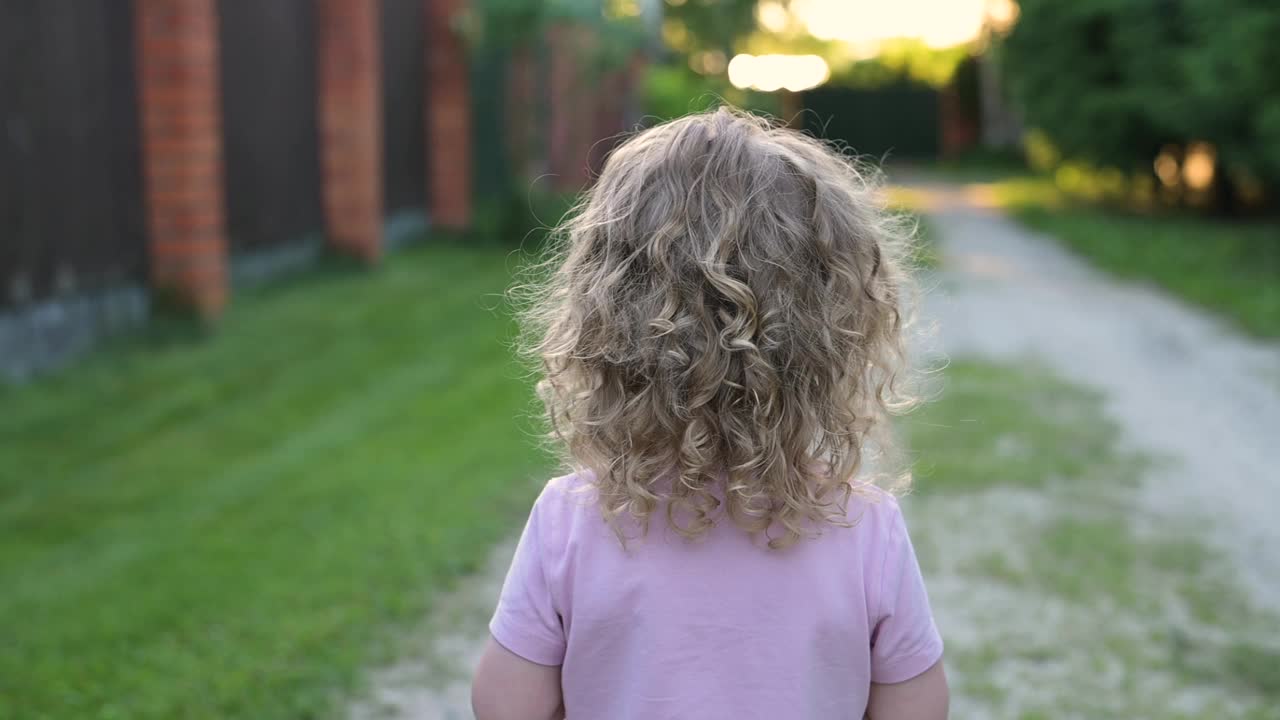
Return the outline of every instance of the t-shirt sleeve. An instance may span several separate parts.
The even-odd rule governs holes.
[[[871,680],[876,683],[896,683],[912,679],[932,667],[942,656],[943,644],[932,615],[921,571],[899,508],[893,502],[890,526],[873,619],[871,659]]]
[[[561,617],[555,607],[546,572],[546,558],[541,526],[545,521],[541,516],[539,505],[535,505],[520,539],[511,565],[506,576],[495,613],[490,623],[490,631],[496,641],[508,650],[525,659],[538,664],[555,666],[562,664],[565,651],[565,639]]]

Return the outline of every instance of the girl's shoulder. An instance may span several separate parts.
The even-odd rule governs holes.
[[[589,471],[579,471],[551,478],[546,482],[534,504],[532,513],[542,525],[557,534],[564,534],[580,528],[586,520],[595,519],[604,522],[597,507],[594,475]]]
[[[887,551],[894,545],[901,542],[906,533],[904,517],[898,496],[890,491],[871,484],[858,489],[849,500],[847,519],[852,528],[857,544],[864,553],[877,553]]]
[[[597,502],[597,490],[594,473],[588,469],[553,477],[545,483],[534,505],[534,513],[543,517],[550,523],[562,528],[569,528],[586,520],[603,522]],[[854,486],[845,507],[846,526],[853,529],[855,535],[878,537],[888,539],[906,532],[899,496],[892,491],[870,483],[861,483]]]
[[[596,499],[594,480],[594,474],[589,471],[579,471],[551,478],[546,482],[535,503],[535,508],[547,513],[563,513],[578,512],[593,507]]]
[[[847,520],[855,526],[864,522],[870,522],[879,525],[901,523],[902,511],[898,495],[891,491],[876,485],[868,483],[856,486],[850,496],[847,508]]]

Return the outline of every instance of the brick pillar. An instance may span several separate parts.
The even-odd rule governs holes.
[[[320,154],[322,174],[322,195],[327,240],[334,249],[367,262],[376,262],[380,256],[383,215],[383,171],[380,27],[380,2],[376,0],[317,0],[317,15]]]
[[[152,287],[207,320],[217,319],[227,302],[227,244],[224,211],[221,124],[218,67],[218,39],[215,0],[134,0],[134,12],[142,154]]]
[[[424,0],[426,4],[426,31],[427,124],[428,209],[433,224],[449,228],[466,228],[471,222],[472,198],[471,105],[469,70],[466,47],[455,26],[467,4],[467,0]]]

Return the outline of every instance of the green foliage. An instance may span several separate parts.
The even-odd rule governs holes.
[[[386,660],[425,615],[434,593],[480,565],[493,541],[507,535],[533,496],[544,463],[529,437],[530,390],[504,345],[514,328],[499,306],[511,262],[507,248],[422,244],[373,272],[321,271],[238,298],[219,334],[201,338],[134,339],[100,352],[75,368],[25,387],[0,387],[0,615],[5,619],[0,647],[0,718],[325,718],[370,664]]]
[[[1162,146],[1203,140],[1214,145],[1228,169],[1246,171],[1273,182],[1280,181],[1280,75],[1274,69],[1280,66],[1280,5],[1264,0],[1022,0],[1019,22],[1000,48],[1012,90],[1022,105],[1029,125],[1043,129],[1066,157],[1124,169],[1148,168]]]
[[[468,234],[468,242],[498,244],[510,247],[535,248],[545,240],[550,230],[560,222],[573,206],[580,195],[550,191],[535,183],[527,187],[517,184],[507,187],[503,191],[490,195],[479,202],[474,215],[473,227]]]
[[[886,42],[875,57],[842,62],[838,57],[832,58],[832,84],[868,88],[885,86],[907,81],[924,84],[937,88],[949,83],[957,70],[970,56],[970,51],[965,45],[942,49],[931,48],[918,39],[903,38]]]
[[[1216,144],[1224,161],[1280,183],[1280,71],[1280,42],[1280,6],[1269,0],[1184,0],[1190,41],[1182,61],[1187,83],[1187,100],[1179,109],[1184,115],[1184,132],[1191,137],[1206,139]]]
[[[674,49],[687,55],[706,50],[718,50],[731,55],[736,43],[756,28],[755,10],[759,0],[686,0],[678,3],[668,1],[663,8],[664,25],[679,27],[680,46]]]
[[[547,3],[536,0],[477,0],[459,21],[471,47],[478,49],[507,48],[524,44],[540,36],[548,19]]]
[[[1176,83],[1176,60],[1169,50],[1179,44],[1176,22],[1160,6],[1173,4],[1155,0],[1084,0],[1066,3],[1053,0],[1022,0],[1019,21],[1003,46],[1005,66],[1011,78],[1011,85],[1031,125],[1044,129],[1064,153],[1091,161],[1126,167],[1148,164],[1164,143],[1178,140],[1170,85]]]
[[[759,29],[734,43],[734,50],[755,55],[776,54],[784,54],[795,55],[812,54],[821,56],[830,63],[838,65],[842,64],[840,59],[846,48],[837,40],[822,40],[802,31],[789,31],[782,33],[775,33]]]
[[[459,17],[457,24],[473,50],[482,54],[510,48],[530,46],[540,41],[552,27],[559,25],[590,29],[591,42],[581,44],[581,66],[596,71],[604,71],[621,67],[647,42],[648,34],[639,15],[612,10],[620,0],[612,0],[603,4],[597,0],[477,0],[474,7]],[[623,3],[630,9],[639,9],[632,3]]]
[[[659,121],[666,120],[715,107],[722,104],[728,104],[755,112],[776,115],[779,111],[779,100],[775,94],[743,90],[733,87],[724,76],[701,75],[692,71],[681,61],[651,67],[645,75],[643,89],[643,100],[644,113]]]

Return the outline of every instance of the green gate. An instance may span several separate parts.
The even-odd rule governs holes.
[[[847,144],[857,154],[882,158],[931,159],[939,155],[939,107],[937,91],[930,87],[906,83],[900,83],[874,88],[821,87],[803,94],[805,129],[817,136]]]

